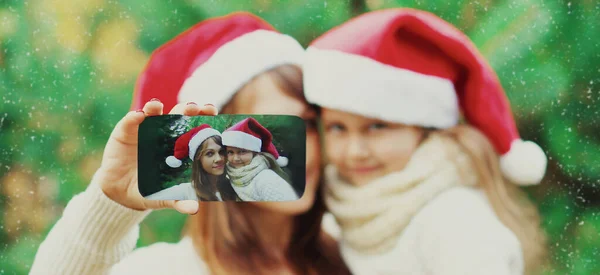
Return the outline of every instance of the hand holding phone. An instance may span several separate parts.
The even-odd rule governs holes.
[[[137,210],[168,208],[173,208],[182,213],[193,214],[198,210],[197,202],[166,200],[148,200],[143,198],[138,189],[138,135],[139,125],[146,119],[163,114],[163,104],[156,99],[145,104],[143,110],[128,112],[117,124],[111,134],[104,151],[101,165],[94,177],[102,190],[110,199],[126,207]],[[217,109],[210,105],[200,106],[193,104],[179,104],[172,109],[171,113],[178,113],[190,116],[203,115],[213,116],[217,114]]]

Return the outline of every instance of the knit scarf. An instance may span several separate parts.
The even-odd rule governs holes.
[[[449,188],[460,185],[472,186],[476,184],[476,177],[469,157],[454,143],[434,133],[416,149],[408,163],[402,171],[391,173],[361,186],[355,186],[343,181],[338,175],[337,169],[331,165],[326,168],[325,203],[334,216],[342,228],[342,238],[352,249],[365,254],[375,254],[384,253],[395,247],[399,237],[414,215],[436,196]]]
[[[257,154],[248,165],[238,168],[233,168],[228,162],[226,166],[227,168],[227,173],[232,184],[238,187],[243,187],[249,185],[254,177],[262,171],[269,168],[268,162],[263,155]]]

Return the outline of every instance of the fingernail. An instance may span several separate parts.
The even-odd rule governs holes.
[[[209,104],[205,104],[205,106],[210,106],[215,107],[215,105],[208,103]]]
[[[197,105],[197,103],[193,102],[189,102],[185,105],[189,105],[192,104]]]
[[[156,101],[161,102],[158,98],[153,98],[149,101]]]
[[[183,210],[188,213],[195,212],[199,211],[198,210],[198,203],[195,201],[179,201],[179,207],[182,211]]]
[[[143,109],[140,109],[136,110],[136,112],[139,112],[144,113]]]

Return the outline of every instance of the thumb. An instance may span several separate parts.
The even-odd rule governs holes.
[[[176,201],[174,200],[158,200],[144,199],[144,206],[145,208],[154,210],[159,209],[173,209]]]
[[[194,200],[184,200],[180,201],[176,201],[174,204],[174,209],[183,214],[186,214],[193,215],[197,213],[199,209],[199,202]]]

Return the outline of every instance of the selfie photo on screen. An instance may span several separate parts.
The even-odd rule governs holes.
[[[146,199],[161,200],[239,201],[291,201],[299,199],[304,191],[304,181],[305,145],[303,141],[305,133],[303,120],[293,116],[253,115],[226,115],[189,117],[177,115],[153,117],[141,123],[139,137],[139,191]]]

